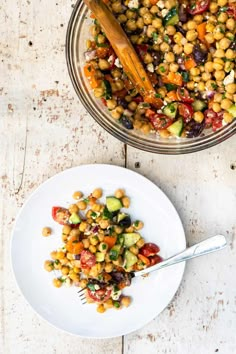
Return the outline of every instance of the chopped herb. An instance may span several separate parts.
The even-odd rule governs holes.
[[[92,211],[91,216],[93,219],[97,217],[97,213],[96,212],[93,212]]]
[[[97,19],[94,19],[94,23],[95,25],[99,25],[99,23]]]
[[[211,84],[211,85],[214,90],[217,89],[218,86],[216,85],[218,84],[212,83]]]
[[[111,226],[109,229],[109,234],[112,235],[114,231],[114,226]]]
[[[102,248],[104,251],[107,247],[107,246],[104,242],[104,244],[102,244]]]
[[[150,104],[146,103],[142,103],[142,107],[150,107]]]
[[[154,41],[156,42],[158,38],[158,34],[155,32],[153,32],[152,35]]]
[[[98,280],[103,280],[103,279],[102,275],[98,275]]]
[[[182,77],[184,82],[188,82],[189,80],[189,73],[186,71],[182,71],[184,72],[181,72]]]
[[[219,26],[220,33],[224,34],[225,32],[224,28],[220,27]]]
[[[225,12],[229,9],[228,8],[227,6],[224,6],[220,8],[219,11],[220,12]]]
[[[172,105],[169,105],[169,108],[171,113],[175,112],[176,109],[175,109],[174,105],[170,104]]]
[[[67,278],[58,278],[63,284],[65,282]]]
[[[57,265],[61,262],[59,260],[55,260],[55,264]]]
[[[134,226],[137,227],[139,226],[139,222],[141,221],[137,220],[134,222]]]
[[[87,288],[91,290],[91,291],[95,291],[96,290],[94,284],[90,283],[87,285]]]
[[[108,47],[110,46],[106,43],[97,43],[97,47]]]
[[[164,67],[165,66],[160,66],[159,70],[163,73],[166,71]]]
[[[234,36],[232,35],[233,36],[228,36],[228,40],[229,38],[232,42],[234,40]]]
[[[116,301],[113,303],[114,307],[119,308],[120,308],[120,303],[117,301]]]
[[[119,289],[117,285],[114,285],[113,290],[114,288],[114,292],[119,292],[120,289]]]
[[[86,198],[82,200],[86,203],[89,203],[89,198]]]
[[[177,86],[173,84],[165,84],[166,88],[168,92],[171,91],[178,89],[177,88]]]
[[[109,253],[109,255],[110,259],[115,261],[116,259],[117,261],[118,256],[118,252],[116,250],[112,249],[111,249]]]
[[[87,68],[90,73],[91,71],[91,66],[87,66],[89,67]]]
[[[146,78],[142,77],[142,81],[145,81],[145,79]]]
[[[226,94],[225,93],[222,95],[222,99],[225,99],[226,98]]]
[[[158,93],[156,93],[155,96],[155,98],[162,98],[162,96]]]
[[[75,244],[79,242],[78,240],[71,241],[73,242],[71,243]]]
[[[169,36],[168,35],[164,35],[163,40],[164,38],[164,42],[169,43]]]

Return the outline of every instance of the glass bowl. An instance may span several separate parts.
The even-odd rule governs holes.
[[[86,50],[86,39],[90,38],[89,30],[89,26],[93,23],[89,16],[90,14],[86,6],[82,1],[78,1],[75,6],[68,25],[66,40],[66,56],[69,73],[75,90],[80,100],[86,109],[97,122],[106,130],[121,141],[130,145],[136,148],[150,152],[164,154],[181,154],[194,152],[208,148],[222,142],[236,133],[236,119],[231,124],[226,125],[216,132],[209,131],[204,131],[204,134],[196,138],[170,138],[166,139],[162,138],[156,134],[152,133],[145,135],[137,130],[128,130],[124,127],[112,117],[106,107],[102,104],[101,100],[95,98],[84,74],[83,69],[85,62],[84,53]]]

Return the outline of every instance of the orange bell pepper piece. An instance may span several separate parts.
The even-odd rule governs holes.
[[[90,17],[91,19],[95,19],[96,18],[94,14],[92,13],[91,12]]]
[[[66,244],[66,248],[69,253],[76,254],[80,254],[84,248],[84,246],[82,242],[80,242],[76,236],[71,236]]]
[[[198,37],[201,42],[205,42],[206,28],[206,22],[202,22],[201,24],[197,25],[197,27]]]
[[[150,4],[153,5],[157,5],[155,4],[159,1],[157,0],[150,0]]]
[[[117,238],[116,236],[105,236],[104,239],[104,244],[105,242],[108,246],[108,248],[111,248],[115,245]]]
[[[88,63],[84,67],[84,73],[88,80],[91,87],[92,88],[96,88],[100,85],[101,81],[101,80],[96,79],[95,74],[96,70],[95,72],[94,66]]]
[[[148,267],[150,264],[150,260],[146,257],[141,254],[138,254],[138,258]]]
[[[197,65],[193,58],[191,56],[187,58],[186,59],[184,65],[186,70],[189,70]]]
[[[166,96],[172,101],[178,101],[178,97],[177,96],[176,91],[172,91],[168,92]]]
[[[174,84],[178,86],[182,86],[183,81],[182,78],[181,74],[172,72],[169,72],[167,76],[162,76],[162,79],[163,83],[169,83]]]

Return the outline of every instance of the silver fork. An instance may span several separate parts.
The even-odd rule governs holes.
[[[223,249],[227,245],[226,238],[222,235],[216,235],[187,248],[183,251],[155,265],[148,268],[142,269],[144,270],[128,273],[131,278],[141,276],[161,269],[193,258],[201,256]],[[83,305],[86,303],[86,299],[85,292],[86,286],[78,292]]]

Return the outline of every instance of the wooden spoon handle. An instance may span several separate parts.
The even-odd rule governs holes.
[[[98,21],[112,46],[123,67],[124,70],[128,77],[140,93],[148,102],[152,103],[156,102],[155,106],[161,106],[163,102],[159,99],[156,99],[155,96],[156,93],[148,76],[141,63],[137,54],[128,38],[118,22],[104,2],[101,0],[84,0],[85,3],[92,12]]]

